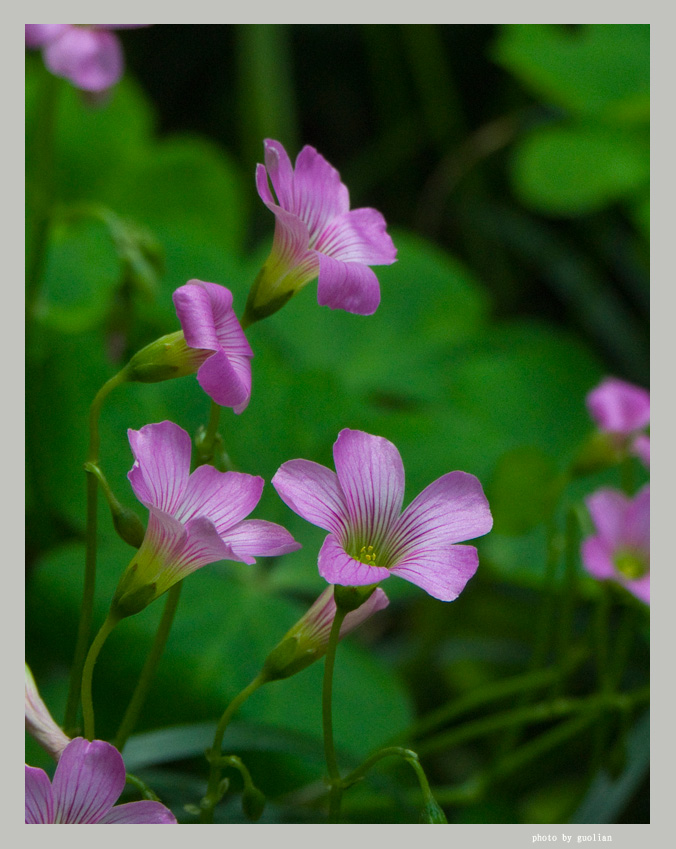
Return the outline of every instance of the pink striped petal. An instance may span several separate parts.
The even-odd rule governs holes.
[[[358,430],[342,429],[335,443],[333,451],[335,467],[347,508],[350,534],[363,545],[371,544],[378,550],[400,515],[403,499],[405,482],[403,464],[397,448],[385,438],[368,434]]]
[[[392,264],[395,260],[397,251],[390,236],[386,233],[386,221],[381,213],[371,208],[360,208],[345,213],[339,217],[335,218],[328,224],[312,247],[317,250],[337,260],[348,263],[360,263],[369,265]]]
[[[114,807],[109,813],[100,820],[100,824],[176,824],[177,820],[171,811],[159,802],[143,800],[124,804]]]
[[[349,210],[349,195],[347,187],[341,182],[339,173],[314,147],[306,145],[297,156],[293,179],[294,187],[292,207],[287,207],[304,221],[309,229],[311,244],[331,221]]]
[[[43,770],[25,765],[25,824],[47,824],[54,823],[54,808],[52,787],[49,778]]]
[[[293,168],[284,147],[277,141],[270,139],[264,139],[264,151],[265,165],[271,181],[280,206],[289,211],[294,211],[294,199]]]
[[[606,580],[618,577],[612,555],[612,551],[608,544],[598,536],[593,536],[583,540],[581,548],[581,555],[583,564],[588,573],[598,580]]]
[[[90,742],[82,738],[75,738],[63,752],[57,766],[52,787],[54,798],[55,823],[97,823],[110,810],[121,794],[125,783],[125,767],[120,753],[111,744],[98,740]]]
[[[198,382],[204,391],[220,406],[231,407],[236,414],[241,414],[248,405],[251,394],[251,368],[250,361],[247,357],[240,358],[232,356],[222,350],[217,352],[203,363],[198,370],[197,375]]]
[[[341,536],[347,534],[347,506],[335,472],[317,463],[307,460],[300,459],[288,461],[283,464],[272,479],[272,483],[284,503],[310,523]]]
[[[372,566],[357,560],[348,555],[337,538],[332,534],[328,534],[319,552],[318,563],[319,574],[330,583],[346,586],[362,586],[377,583],[389,577],[392,571],[384,567]]]
[[[190,471],[191,453],[191,440],[187,432],[172,422],[166,421],[160,423],[146,425],[138,431],[128,429],[128,436],[135,459],[134,465],[127,476],[138,499],[148,507],[153,506],[169,514],[173,514],[183,499]]]
[[[196,279],[192,279],[174,291],[172,298],[187,344],[192,348],[216,351],[222,347],[216,328],[215,313],[222,317],[232,310],[233,295],[226,287]]]
[[[50,71],[69,80],[80,89],[97,92],[103,91],[118,82],[122,75],[124,66],[123,53],[117,37],[110,32],[102,30],[98,31],[80,27],[70,27],[57,38],[47,43],[44,49],[44,60]]]
[[[260,500],[264,484],[263,478],[239,472],[221,472],[209,465],[201,465],[192,473],[186,487],[184,497],[175,514],[176,518],[184,523],[198,516],[205,516],[212,522],[219,534],[223,534],[251,513]]]
[[[343,262],[318,252],[319,268],[318,291],[318,303],[334,309],[343,309],[348,312],[360,315],[372,315],[377,309],[380,302],[380,287],[375,273],[366,265],[354,262]]]
[[[453,545],[446,548],[425,548],[424,543],[422,548],[417,549],[391,568],[390,572],[399,576],[422,588],[430,595],[443,601],[451,601],[457,598],[478,568],[478,552],[474,546],[462,545]]]
[[[257,556],[269,557],[276,556],[291,552],[302,548],[301,544],[295,541],[289,532],[280,525],[264,520],[244,520],[223,534],[223,539],[233,550],[242,561],[249,564],[253,564]]]
[[[630,499],[619,491],[603,487],[584,500],[600,537],[612,547],[619,545],[624,542],[624,531],[626,524],[626,515],[629,507]]]
[[[601,430],[625,434],[644,428],[648,425],[650,418],[650,396],[647,390],[613,377],[605,380],[588,394],[586,399],[588,410]]]
[[[169,565],[168,573],[174,572],[182,577],[206,565],[223,560],[230,560],[237,561],[241,559],[220,536],[210,519],[200,516],[189,521],[186,526],[187,538],[186,544],[181,556],[180,566]]]

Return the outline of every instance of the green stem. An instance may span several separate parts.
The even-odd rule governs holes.
[[[90,472],[87,475],[87,484],[86,543],[83,594],[76,644],[71,672],[64,724],[67,733],[76,729],[77,709],[80,698],[80,682],[90,636],[93,611],[96,577],[97,526],[97,505],[98,483],[95,475]],[[89,448],[87,462],[98,466],[99,440],[99,420],[102,404],[113,389],[126,381],[126,373],[125,368],[104,384],[95,397],[90,408],[89,419]]]
[[[343,787],[337,762],[333,738],[332,715],[332,699],[333,677],[336,651],[339,638],[340,629],[347,612],[338,606],[332,625],[325,659],[322,698],[323,734],[325,755],[330,781],[329,810],[329,821],[333,823],[338,822]]]
[[[151,649],[142,671],[131,700],[125,713],[116,736],[115,746],[121,753],[135,726],[144,703],[153,677],[158,665],[168,638],[179,600],[183,582],[182,581],[169,588],[163,614]]]
[[[218,793],[221,773],[221,752],[223,738],[228,725],[234,715],[241,705],[263,684],[267,681],[266,675],[262,671],[232,700],[221,717],[216,730],[212,747],[208,755],[210,763],[210,774],[206,793],[201,805],[200,818],[200,823],[212,823],[214,809],[220,798]]]
[[[90,647],[83,669],[81,689],[85,736],[89,741],[93,740],[95,735],[94,714],[92,695],[92,683],[94,666],[103,645],[114,628],[120,620],[110,612]]]
[[[579,524],[575,508],[571,506],[566,516],[566,528],[564,558],[565,566],[562,603],[559,624],[557,644],[559,666],[563,668],[566,662],[572,637],[573,622],[575,607],[575,600],[577,569],[580,543]],[[562,674],[557,680],[554,688],[553,695],[560,695],[565,689],[566,676]]]

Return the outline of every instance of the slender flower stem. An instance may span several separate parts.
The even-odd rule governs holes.
[[[93,740],[95,735],[94,714],[92,695],[92,683],[94,666],[103,645],[114,628],[120,620],[111,613],[109,613],[91,646],[83,668],[81,690],[85,737],[89,740]]]
[[[200,807],[200,822],[205,824],[213,822],[213,810],[220,799],[219,788],[222,765],[221,751],[223,738],[228,725],[234,715],[241,705],[264,683],[268,680],[264,672],[260,672],[230,703],[221,717],[215,733],[213,745],[207,756],[210,762],[210,774],[206,793]]]
[[[135,726],[144,703],[153,677],[158,665],[168,638],[179,600],[182,586],[182,581],[169,588],[163,614],[151,649],[142,671],[134,692],[123,718],[116,736],[115,746],[121,753]]]
[[[558,665],[564,666],[567,658],[571,641],[575,608],[575,597],[578,559],[580,547],[579,523],[575,508],[571,506],[566,516],[566,525],[564,559],[565,567],[563,589],[563,597],[559,623],[557,644],[558,654]],[[559,695],[565,690],[566,676],[561,674],[554,686],[553,695]]]
[[[90,472],[87,475],[87,498],[85,566],[83,594],[75,651],[71,669],[69,689],[64,724],[67,732],[76,730],[77,710],[80,699],[80,683],[88,644],[90,638],[96,578],[97,526],[97,506],[98,482],[95,475]],[[95,397],[90,408],[89,419],[89,448],[87,462],[97,466],[100,443],[99,432],[99,421],[102,404],[114,388],[126,381],[126,371],[123,369],[104,384]]]
[[[333,738],[332,717],[332,690],[336,651],[339,638],[340,629],[347,612],[339,607],[336,611],[330,634],[325,661],[322,701],[324,748],[331,788],[329,798],[329,821],[333,823],[338,822],[343,787],[337,762]]]

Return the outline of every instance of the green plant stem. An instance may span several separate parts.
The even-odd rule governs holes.
[[[322,697],[322,708],[324,747],[327,766],[330,782],[329,805],[329,821],[333,823],[338,822],[343,787],[337,762],[333,738],[332,715],[332,700],[333,678],[336,651],[339,638],[340,629],[347,612],[338,606],[332,625],[325,660]]]
[[[71,670],[64,724],[68,734],[76,729],[77,710],[80,699],[80,683],[91,631],[96,578],[97,540],[97,507],[98,481],[93,473],[87,472],[87,497],[85,566],[82,603],[74,656]],[[87,462],[97,466],[100,443],[99,432],[99,421],[101,408],[105,400],[114,388],[126,381],[126,373],[124,368],[104,384],[95,397],[90,408],[89,419],[89,446]]]
[[[135,726],[144,703],[151,683],[161,657],[169,635],[179,600],[183,582],[181,581],[170,588],[167,594],[167,598],[162,617],[157,630],[154,641],[129,704],[123,718],[116,736],[115,746],[121,753]]]
[[[212,823],[214,809],[219,800],[218,792],[221,772],[221,762],[222,758],[221,751],[223,738],[228,725],[238,708],[268,679],[262,671],[232,700],[221,717],[216,730],[212,747],[207,754],[210,764],[210,774],[206,793],[200,808],[200,823]]]
[[[565,666],[571,644],[575,606],[577,568],[580,544],[579,524],[576,509],[572,507],[567,511],[564,556],[565,569],[564,573],[563,594],[557,639],[558,664],[561,668]],[[565,689],[566,675],[562,673],[554,684],[553,695],[560,695]]]
[[[111,613],[109,613],[91,646],[84,665],[82,676],[81,692],[84,723],[84,733],[86,738],[91,741],[95,735],[94,712],[92,694],[92,683],[94,666],[103,645],[114,628],[120,620]]]

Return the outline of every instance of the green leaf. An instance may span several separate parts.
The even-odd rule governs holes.
[[[516,148],[512,165],[512,178],[515,191],[526,204],[544,213],[562,215],[578,215],[598,210],[614,201],[632,196],[649,182],[649,157],[647,143],[642,137],[620,132],[616,129],[588,125],[573,126],[553,125],[533,131]]]
[[[515,75],[541,98],[576,114],[593,116],[611,122],[646,123],[649,115],[650,51],[650,27],[646,24],[605,24],[583,25],[572,28],[556,25],[503,25],[494,50],[494,57],[497,62]]]
[[[506,452],[498,462],[488,491],[488,495],[494,519],[494,531],[501,533],[521,534],[547,520],[553,513],[563,481],[553,460],[542,451],[531,447],[523,447]]]

